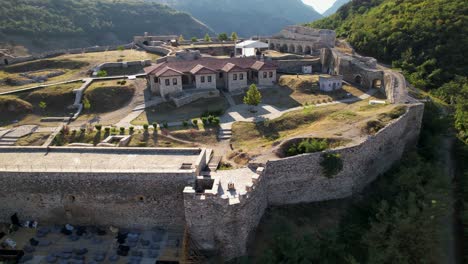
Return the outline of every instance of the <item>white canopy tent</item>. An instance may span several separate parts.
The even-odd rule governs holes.
[[[258,41],[252,40],[246,40],[246,41],[236,44],[235,49],[236,47],[236,54],[238,49],[242,50],[240,55],[248,57],[251,56],[255,56],[256,54],[256,49],[260,50],[263,49],[268,49],[269,47],[270,46],[266,43]]]

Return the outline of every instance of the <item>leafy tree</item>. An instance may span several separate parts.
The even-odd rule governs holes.
[[[85,97],[83,100],[83,108],[86,110],[90,110],[91,108],[91,104],[88,98]]]
[[[118,46],[117,49],[119,51],[124,51],[125,49],[125,47],[123,46]]]
[[[213,41],[212,40],[209,34],[207,32],[206,35],[204,37],[204,41],[209,42]]]
[[[191,40],[193,42],[198,42],[198,38],[194,37],[192,37]]]
[[[249,88],[244,98],[243,97],[243,102],[248,105],[255,106],[256,106],[261,103],[262,96],[260,92],[255,84],[252,84]]]
[[[232,32],[231,35],[231,40],[235,42],[238,40],[238,36],[236,32]]]
[[[178,41],[181,42],[185,41],[184,37],[182,36],[184,35],[180,35]]]
[[[107,77],[108,75],[107,71],[103,70],[100,70],[99,72],[98,70],[97,77],[101,77],[102,78],[103,77]]]
[[[227,33],[220,33],[217,38],[218,38],[219,41],[226,41],[228,40],[228,36]]]
[[[47,107],[47,103],[43,101],[40,101],[38,105],[40,109],[44,111]]]

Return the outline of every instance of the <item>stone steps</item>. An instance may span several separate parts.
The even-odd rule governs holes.
[[[0,141],[0,146],[14,146],[16,142],[15,140],[15,142],[9,141]]]
[[[218,135],[218,139],[222,140],[226,140],[231,139],[232,135],[232,130],[230,129],[220,129]]]
[[[211,171],[216,171],[218,168],[222,158],[222,156],[213,156],[210,161],[208,165],[208,167],[210,170]]]

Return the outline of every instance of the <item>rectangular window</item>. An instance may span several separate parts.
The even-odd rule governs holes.
[[[242,72],[240,75],[240,80],[243,80],[244,78],[244,76]]]
[[[219,78],[223,78],[223,72],[220,72],[219,74]]]
[[[237,80],[237,74],[233,74],[233,80]]]
[[[177,85],[177,78],[173,78],[173,85]]]
[[[165,84],[166,86],[170,86],[170,80],[169,79],[165,79]]]
[[[267,72],[263,72],[263,78],[267,78]]]
[[[204,83],[205,81],[205,76],[201,76],[201,83]]]
[[[273,78],[273,72],[269,72],[269,77],[272,78]]]
[[[211,83],[212,81],[212,76],[208,76],[207,79],[208,77],[208,82]]]
[[[154,77],[154,83],[158,83],[158,78],[156,77]]]

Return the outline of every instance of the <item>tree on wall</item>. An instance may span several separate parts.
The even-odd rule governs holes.
[[[246,94],[243,100],[244,103],[251,106],[256,106],[261,103],[262,96],[260,92],[255,84],[252,84]],[[253,111],[253,108],[250,110]]]
[[[101,71],[98,71],[97,76],[100,77],[107,77],[108,74],[107,71],[103,70],[99,70]]]
[[[204,38],[204,41],[207,42],[211,42],[212,40],[209,34],[207,32]]]
[[[228,37],[226,33],[220,33],[218,36],[218,40],[223,41],[227,41],[228,39]]]
[[[198,38],[194,37],[192,37],[191,40],[193,42],[198,42]]]

